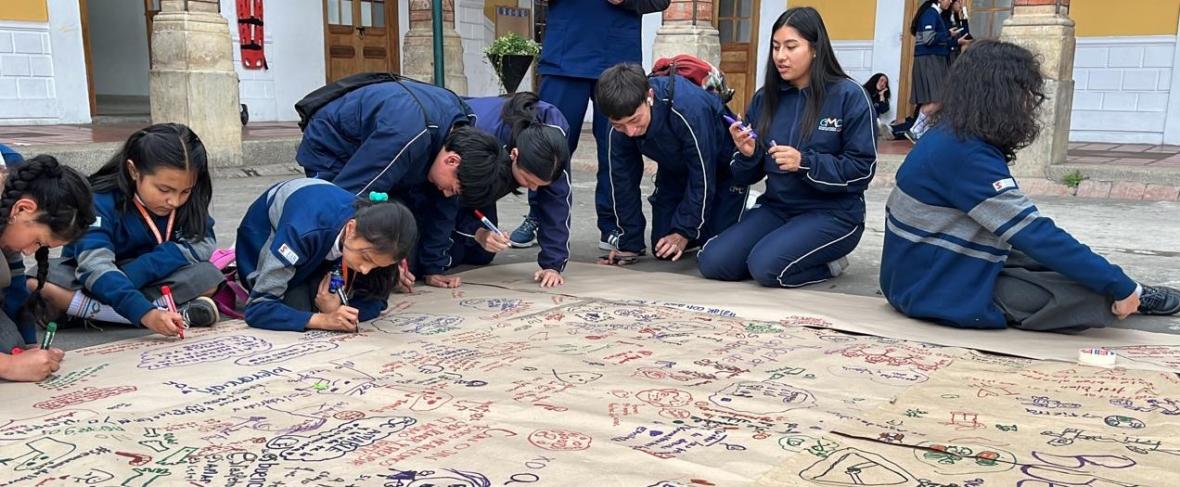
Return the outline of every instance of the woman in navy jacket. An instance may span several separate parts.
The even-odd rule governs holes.
[[[752,277],[764,286],[795,287],[824,281],[840,274],[847,265],[846,255],[854,249],[864,230],[865,206],[863,194],[875,173],[876,149],[873,131],[874,117],[870,102],[862,87],[844,74],[834,55],[822,18],[813,7],[789,8],[774,24],[771,41],[772,51],[763,88],[751,99],[746,118],[756,121],[756,135],[741,122],[729,126],[738,151],[730,164],[736,184],[754,184],[765,177],[767,189],[756,208],[746,213],[740,222],[706,243],[699,255],[699,269],[706,278],[723,280],[741,280]]]

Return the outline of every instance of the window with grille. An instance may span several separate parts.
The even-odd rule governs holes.
[[[969,12],[970,29],[973,37],[977,39],[998,39],[1004,21],[1011,16],[1012,0],[972,0]]]

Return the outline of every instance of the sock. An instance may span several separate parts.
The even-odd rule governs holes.
[[[911,132],[916,136],[921,137],[925,132],[927,128],[927,118],[925,114],[920,112],[918,117],[911,128]]]
[[[113,307],[100,302],[80,291],[76,291],[66,312],[67,315],[84,319],[125,324],[131,324],[129,320],[125,318],[116,312]],[[163,308],[167,306],[163,297],[162,297],[153,302],[156,307]]]

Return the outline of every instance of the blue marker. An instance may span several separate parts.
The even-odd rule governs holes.
[[[723,118],[731,125],[735,124],[741,122],[735,119],[727,114],[722,114]],[[750,126],[743,124],[742,123],[742,127],[747,130],[749,130],[749,134],[752,139],[757,139],[757,135]]]

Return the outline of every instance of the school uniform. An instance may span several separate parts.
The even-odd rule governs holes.
[[[955,28],[961,29],[958,35],[953,35],[950,40],[948,60],[948,66],[953,66],[954,62],[962,54],[962,48],[957,41],[970,35],[969,21],[966,19],[961,19],[952,13],[944,12],[943,18],[948,30]]]
[[[416,275],[440,275],[452,265],[449,254],[458,206],[458,196],[446,197],[426,177],[452,126],[471,124],[471,112],[464,102],[451,91],[416,81],[408,81],[373,84],[357,89],[325,105],[309,121],[296,156],[307,176],[327,180],[361,197],[372,191],[383,192],[405,203],[415,216],[421,237],[411,265]]]
[[[277,183],[251,204],[238,228],[235,250],[239,281],[250,294],[245,309],[245,320],[249,326],[280,331],[305,331],[308,323],[315,312],[315,295],[324,276],[342,266],[342,230],[355,214],[356,194],[322,180],[303,178]],[[386,301],[350,291],[355,274],[346,277],[346,289],[351,295],[348,305],[357,309],[360,322],[375,319],[386,306]]]
[[[666,235],[677,233],[688,238],[690,248],[718,233],[737,221],[744,207],[746,186],[734,184],[725,163],[734,148],[722,115],[727,113],[719,98],[680,76],[652,77],[649,82],[654,94],[649,127],[643,136],[631,137],[612,128],[605,145],[608,151],[606,221],[599,221],[608,231],[608,238],[620,251],[637,252],[644,250],[643,230],[646,226],[640,195],[640,185],[643,175],[644,155],[658,164],[654,192],[649,199],[652,209],[651,246]]]
[[[915,44],[913,75],[913,84],[911,100],[918,105],[941,101],[942,87],[949,73],[949,58],[953,41],[948,27],[943,20],[939,6],[935,4],[921,13]]]
[[[571,155],[576,151],[588,103],[592,100],[597,79],[604,70],[618,63],[642,64],[642,14],[662,11],[669,6],[671,0],[625,0],[618,6],[604,0],[558,0],[550,2],[546,20],[547,24],[537,71],[542,77],[538,98],[557,107],[571,125],[567,134]],[[604,146],[610,128],[608,120],[594,109],[592,128],[597,145],[598,169],[597,175],[596,200],[601,238],[606,241],[610,229],[605,225],[609,193],[609,179],[606,168],[607,155]]]
[[[769,133],[757,133],[758,143],[752,158],[734,151],[730,166],[737,184],[753,184],[766,178],[766,190],[754,209],[746,212],[741,221],[706,244],[699,254],[699,269],[706,278],[725,280],[742,280],[752,277],[762,285],[776,287],[797,287],[830,279],[841,271],[831,265],[855,249],[864,230],[865,206],[863,195],[875,173],[877,155],[873,126],[875,121],[868,97],[860,85],[847,78],[828,84],[818,120],[808,139],[803,137],[800,119],[805,110],[810,89],[799,90],[788,84],[782,88]],[[771,142],[794,147],[801,152],[801,167],[795,173],[781,170],[766,150]],[[749,104],[745,120],[758,121],[764,109],[764,90],[759,90]]]
[[[182,236],[169,217],[155,215],[133,203],[124,205],[125,196],[112,191],[93,194],[97,219],[80,239],[63,247],[60,258],[50,260],[47,282],[69,290],[81,290],[100,303],[110,306],[121,316],[139,327],[144,315],[157,307],[153,302],[161,296],[160,288],[165,285],[170,286],[174,301],[178,306],[195,299],[220,285],[224,280],[221,272],[208,261],[216,247],[213,218],[208,217],[205,237],[199,241]],[[36,275],[34,268],[29,275]]]
[[[0,312],[0,353],[9,353],[15,347],[23,347],[27,344],[37,342],[36,329],[33,322],[21,320],[21,309],[30,295],[27,287],[22,253],[18,252],[4,252],[6,264],[0,264],[0,286],[3,290],[2,296],[3,302]]]
[[[887,219],[880,278],[881,288],[891,305],[906,315],[961,328],[1003,328],[1009,325],[1034,330],[1055,330],[1105,326],[1114,320],[1110,305],[1135,293],[1139,285],[1118,268],[1083,245],[1040,212],[1018,187],[1000,150],[977,138],[961,138],[946,129],[935,127],[913,148],[897,173],[897,182],[886,206]]]
[[[538,258],[540,268],[563,272],[569,258],[569,241],[571,222],[572,198],[570,160],[562,161],[562,168],[557,178],[549,184],[528,192],[530,215],[538,221],[538,241],[541,249]],[[483,249],[474,238],[475,232],[483,226],[475,217],[473,209],[465,208],[459,212],[455,233],[455,243],[450,252],[455,264],[487,265],[496,255]],[[501,110],[509,98],[497,96],[465,99],[476,116],[476,126],[493,135],[505,146],[511,137],[512,127],[505,125],[501,117]],[[563,115],[553,105],[539,101],[536,108],[540,122],[567,133],[569,127]],[[499,224],[495,204],[479,210],[494,223]]]

